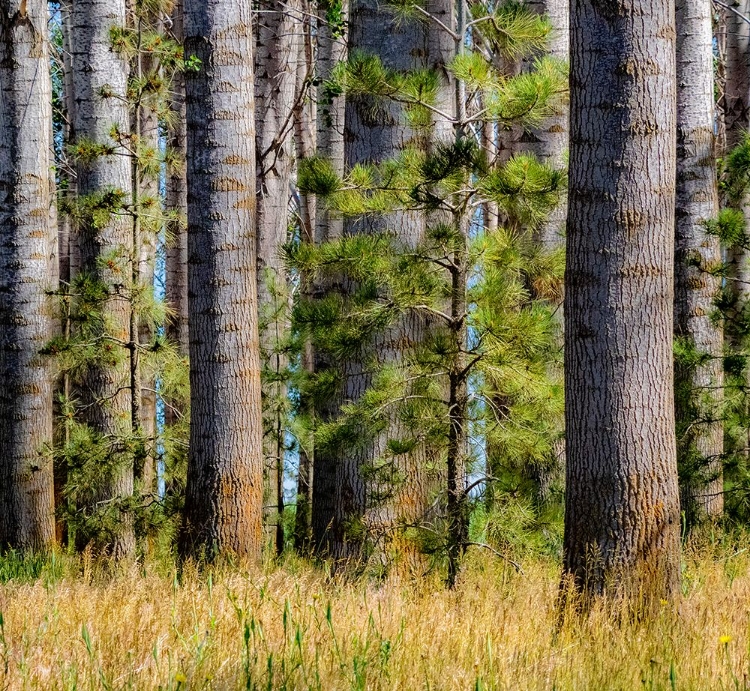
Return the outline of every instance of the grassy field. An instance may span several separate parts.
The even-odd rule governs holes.
[[[522,574],[485,552],[472,557],[455,592],[445,591],[436,574],[415,582],[407,579],[380,582],[327,577],[324,571],[293,560],[259,570],[221,569],[199,573],[188,568],[179,579],[163,564],[113,567],[61,557],[41,563],[10,561],[0,562],[0,689],[323,689],[424,689],[527,690],[556,689],[750,689],[750,551],[736,544],[687,549],[684,561],[683,596],[678,603],[663,604],[652,618],[623,617],[601,605],[585,618],[569,614],[560,620],[556,607],[560,565],[550,558],[525,559]]]

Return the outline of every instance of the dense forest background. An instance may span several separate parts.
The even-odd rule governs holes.
[[[346,573],[440,575],[454,588],[467,552],[483,551],[518,568],[524,554],[560,556],[573,588],[584,595],[636,593],[648,602],[669,599],[680,590],[680,549],[691,535],[733,534],[750,519],[748,184],[750,177],[749,8],[704,0],[680,0],[675,7],[645,0],[617,4],[459,0],[328,1],[162,0],[5,1],[0,7],[0,381],[0,543],[14,554],[62,551],[122,559],[251,560],[296,554]]]
[[[526,0],[0,0],[0,686],[5,689],[664,689],[745,688],[750,668],[747,601],[750,585],[750,9],[748,0]]]

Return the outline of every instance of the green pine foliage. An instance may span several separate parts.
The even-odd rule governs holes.
[[[458,36],[456,57],[448,67],[467,99],[454,110],[474,114],[453,118],[454,140],[434,142],[427,135],[435,115],[445,116],[437,102],[441,76],[429,70],[398,72],[386,68],[377,57],[356,52],[335,70],[328,87],[358,98],[387,99],[401,104],[405,122],[426,134],[392,160],[353,167],[340,179],[329,162],[316,157],[299,162],[298,188],[348,219],[406,211],[424,216],[427,233],[416,246],[404,244],[395,228],[378,233],[354,234],[317,246],[297,241],[284,249],[289,266],[313,285],[329,286],[324,295],[300,289],[293,308],[293,330],[301,340],[309,339],[322,360],[333,364],[298,382],[302,398],[328,402],[342,386],[341,363],[355,356],[371,374],[371,385],[358,399],[345,402],[332,420],[297,420],[301,437],[328,453],[366,446],[377,436],[398,428],[399,434],[385,440],[383,453],[362,471],[374,504],[388,500],[398,490],[397,459],[427,447],[430,469],[442,481],[431,511],[415,524],[400,527],[428,551],[448,557],[449,581],[453,582],[461,555],[472,542],[468,523],[477,494],[462,485],[464,468],[478,493],[500,478],[489,477],[483,465],[486,445],[495,451],[493,466],[520,477],[528,467],[548,462],[561,427],[562,387],[549,363],[560,360],[552,302],[561,292],[563,261],[561,253],[544,251],[532,241],[533,229],[549,215],[566,183],[565,175],[524,154],[503,163],[489,160],[478,143],[478,128],[487,120],[504,127],[533,125],[559,110],[566,96],[566,67],[549,59],[537,61],[529,72],[510,77],[498,69],[490,52],[517,59],[531,57],[542,47],[550,29],[547,21],[514,1],[493,8],[472,4],[471,32],[480,48],[470,50]],[[403,339],[397,357],[387,359],[372,345],[410,320],[429,325],[419,342]],[[486,232],[477,221],[479,210],[488,203],[496,204],[506,221],[497,232]],[[425,16],[422,6],[405,1],[393,9],[407,22]]]
[[[157,298],[153,286],[139,274],[140,248],[146,243],[156,247],[173,215],[164,212],[159,195],[145,193],[160,177],[163,167],[181,165],[173,151],[163,151],[140,135],[138,123],[144,109],[149,108],[164,129],[173,122],[169,102],[170,81],[183,62],[181,45],[164,32],[156,17],[169,16],[171,0],[137,0],[128,27],[110,31],[113,49],[125,55],[132,66],[127,93],[132,125],[126,132],[114,127],[109,134],[116,145],[104,145],[82,139],[66,145],[63,158],[82,165],[125,151],[131,162],[134,184],[128,189],[101,189],[90,195],[76,195],[63,186],[58,209],[68,216],[77,233],[99,233],[114,216],[127,219],[133,233],[129,241],[101,257],[95,273],[80,272],[60,288],[58,303],[64,329],[45,349],[54,356],[63,382],[59,395],[58,443],[55,449],[55,464],[66,475],[59,514],[67,527],[70,544],[111,544],[122,528],[122,515],[132,515],[136,533],[141,539],[173,534],[182,500],[189,419],[187,365],[163,334],[168,312],[165,302]],[[82,404],[77,391],[92,365],[121,370],[131,364],[137,352],[137,381],[157,383],[160,399],[173,425],[160,425],[156,436],[146,435],[141,426],[123,423],[121,432],[111,437],[98,434],[84,422]],[[138,472],[146,462],[161,465],[165,492],[159,495],[155,486],[137,485],[133,496],[102,501],[100,488],[123,467],[130,466]],[[123,335],[110,320],[106,306],[116,296],[133,316],[130,335]],[[142,391],[134,391],[129,381],[121,382],[133,405],[138,405]],[[101,98],[117,97],[103,88]],[[94,401],[94,405],[107,407],[107,401]]]

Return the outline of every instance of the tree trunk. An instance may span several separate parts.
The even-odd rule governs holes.
[[[126,134],[129,130],[128,106],[125,100],[128,71],[126,59],[111,48],[110,32],[113,27],[123,27],[125,23],[125,4],[123,0],[75,0],[72,6],[71,35],[72,63],[76,104],[74,119],[74,130],[76,138],[113,146],[118,153],[113,156],[98,157],[89,163],[80,163],[77,167],[77,191],[80,198],[112,189],[129,193],[131,181],[130,159],[110,136],[113,126]],[[83,217],[78,230],[82,270],[107,287],[110,297],[103,306],[104,322],[110,326],[105,335],[127,344],[129,338],[130,305],[116,292],[123,281],[122,267],[118,263],[108,264],[102,259],[113,253],[120,253],[131,245],[131,227],[127,218],[114,214],[103,227],[95,227],[92,217]],[[95,432],[105,437],[117,438],[130,432],[128,378],[128,366],[117,357],[111,363],[105,362],[91,366],[85,376],[80,395],[85,420]],[[90,508],[127,498],[133,494],[133,458],[124,453],[120,462],[114,455],[112,468],[104,473],[90,500]],[[114,552],[119,555],[131,553],[135,545],[132,522],[126,514],[119,520],[122,528],[115,540]],[[102,91],[112,92],[112,97],[102,98]]]
[[[254,110],[252,11],[250,0],[184,0],[185,55],[200,60],[200,68],[186,73],[187,135],[189,332],[190,340],[191,427],[183,530],[179,547],[183,556],[228,553],[259,560],[262,546],[263,458],[256,272]]]
[[[569,116],[567,108],[564,112],[554,115],[533,129],[511,128],[510,134],[518,134],[508,145],[508,154],[531,153],[542,162],[558,169],[564,169],[567,165],[566,159],[569,141]],[[569,61],[569,23],[570,5],[569,0],[528,0],[526,4],[537,13],[546,15],[553,26],[548,40],[546,54],[561,61]],[[565,460],[565,441],[560,428],[561,437],[555,441],[550,457],[530,470],[536,485],[536,498],[541,503],[549,501],[553,486],[562,484]],[[533,231],[533,240],[546,251],[560,250],[565,244],[565,227],[567,212],[567,197],[563,194],[558,204],[540,226]],[[563,344],[562,299],[555,303],[558,331],[557,338],[561,349]],[[549,372],[551,379],[562,379],[562,373],[557,363],[550,363]],[[496,456],[495,451],[488,447],[488,455],[491,464]],[[499,475],[493,469],[490,475]],[[523,70],[531,67],[525,64]]]
[[[39,353],[53,334],[53,317],[47,291],[56,289],[57,256],[55,227],[50,226],[50,209],[55,201],[50,192],[50,169],[52,165],[52,126],[47,3],[41,0],[1,0],[0,5],[0,179],[0,226],[4,230],[0,247],[0,381],[4,382],[0,393],[0,548],[44,550],[53,546],[55,539],[52,450],[53,436],[52,375],[48,359]]]
[[[750,124],[750,24],[744,21],[733,12],[727,12],[725,19],[726,23],[726,76],[723,103],[723,126],[726,150],[721,154],[727,154],[740,143]],[[750,298],[750,250],[739,246],[729,248],[727,256],[729,278],[728,285],[738,303],[739,310]],[[735,443],[735,451],[746,457],[750,456],[750,427]],[[738,351],[744,350],[745,334],[733,332],[729,323],[727,330],[727,341]],[[750,234],[750,195],[746,195],[740,204],[746,220],[745,232]],[[742,15],[746,17],[750,16],[750,0],[740,0],[732,6]],[[750,384],[750,368],[745,373],[746,383]],[[748,411],[746,402],[746,415]]]
[[[676,364],[675,383],[678,461],[681,465],[683,481],[681,489],[682,508],[690,522],[719,518],[723,509],[723,477],[722,473],[723,429],[720,418],[723,395],[723,340],[721,328],[712,320],[713,302],[721,287],[719,277],[708,273],[721,265],[722,259],[719,239],[705,233],[704,221],[715,218],[718,210],[714,125],[715,119],[713,65],[712,9],[710,0],[679,0],[676,5],[677,39],[677,169],[675,259],[675,334],[700,353],[711,357],[707,362],[692,366]]]
[[[648,600],[675,594],[679,581],[679,506],[674,423],[672,338],[674,289],[675,129],[674,7],[655,0],[625,0],[616,5],[584,0],[574,5],[571,15],[571,129],[565,330],[567,459],[564,570],[588,596],[606,593],[633,593]]]
[[[157,395],[155,376],[141,368],[139,425],[144,445],[142,456],[136,463],[136,479],[140,484],[140,491],[147,496],[153,495],[156,490]],[[160,149],[159,119],[158,114],[160,93],[151,93],[144,89],[133,119],[134,130],[136,123],[139,142],[143,151],[149,149],[157,156]],[[157,234],[148,228],[149,224],[139,222],[141,228],[138,236],[139,256],[138,278],[144,294],[153,299],[157,254]],[[159,176],[145,173],[143,169],[145,162],[133,160],[138,181],[132,184],[140,186],[140,204],[136,211],[145,217],[151,208],[161,209]],[[136,57],[136,74],[142,79],[152,80],[159,77],[160,63],[158,58],[141,49]],[[158,15],[150,13],[141,7],[134,15],[133,22],[135,31],[163,31],[163,23]],[[150,325],[138,319],[138,345],[149,347],[155,336]]]
[[[329,551],[329,537],[334,523],[337,461],[335,455],[319,449],[308,450],[308,462],[312,461],[312,474],[309,469],[301,478],[302,490],[311,496],[310,519],[310,531],[314,547],[323,554]],[[345,149],[344,134],[346,114],[346,99],[344,95],[329,95],[320,87],[317,96],[317,153],[329,160],[338,175],[343,176],[345,169]],[[348,51],[348,39],[346,33],[339,36],[335,35],[323,16],[318,23],[316,78],[322,86],[336,64],[347,59]],[[319,204],[315,211],[315,232],[312,241],[319,243],[340,238],[343,234],[343,220]],[[312,412],[315,418],[324,422],[336,414],[337,401],[332,402]],[[330,365],[321,355],[310,348],[307,353],[307,363],[317,371]],[[341,11],[342,31],[346,31],[349,18],[349,1],[344,0]],[[327,285],[316,284],[308,288],[315,294],[325,294]],[[306,527],[302,526],[298,529],[304,534]]]
[[[299,451],[297,481],[297,495],[294,530],[294,546],[299,554],[306,554],[312,544],[312,524],[314,449],[308,438],[297,443]],[[317,122],[314,86],[310,85],[305,99],[298,102],[294,118],[296,151],[298,161],[316,154],[317,138]],[[313,24],[316,20],[311,16],[306,20],[297,68],[298,91],[314,72]],[[300,238],[302,242],[310,243],[314,242],[316,211],[317,207],[315,195],[299,193],[299,216]],[[310,376],[314,373],[315,359],[312,345],[308,338],[303,347],[300,360],[301,370]],[[313,405],[302,396],[299,409],[307,416],[314,415]],[[301,290],[309,291],[310,281],[308,276],[300,276]],[[313,3],[308,0],[302,7],[312,15]]]
[[[187,242],[187,230],[184,223],[187,213],[186,152],[186,136],[185,78],[182,71],[176,70],[171,86],[171,99],[170,106],[174,116],[174,121],[169,131],[168,144],[180,163],[169,170],[166,181],[165,209],[176,217],[168,222],[168,244],[166,256],[166,301],[172,313],[167,325],[167,334],[170,340],[178,346],[179,353],[186,357],[189,349],[188,329]],[[172,15],[172,34],[177,42],[182,42],[184,37],[182,0],[175,3]]]
[[[396,536],[401,524],[411,524],[421,521],[428,506],[431,483],[428,477],[427,449],[420,445],[412,452],[389,459],[392,476],[401,478],[394,487],[389,487],[390,497],[375,499],[391,481],[389,470],[380,471],[382,479],[366,479],[366,468],[385,455],[387,441],[412,434],[394,419],[373,442],[360,449],[342,449],[335,460],[336,472],[333,518],[327,541],[327,549],[334,557],[342,559],[359,556],[364,534],[386,537],[385,546]],[[379,56],[390,69],[405,70],[429,66],[445,71],[444,43],[432,34],[432,26],[424,23],[398,23],[373,0],[358,0],[352,10],[350,47]],[[424,135],[406,125],[399,103],[362,97],[347,101],[345,136],[345,162],[347,170],[359,163],[378,162],[397,156],[404,148],[425,145]],[[415,313],[376,338],[360,357],[350,359],[341,366],[344,379],[339,403],[358,400],[372,384],[371,360],[375,357],[382,363],[399,361],[404,349],[416,346],[422,339],[427,327],[425,319]],[[348,223],[345,232],[350,234],[394,230],[407,245],[414,246],[424,239],[426,218],[421,211],[405,211]],[[453,21],[452,9],[445,10],[444,3],[433,2],[430,10],[449,26]],[[435,130],[446,138],[453,136],[451,124],[439,122]],[[452,103],[455,94],[451,93],[446,96]],[[351,531],[350,525],[365,529]]]
[[[281,246],[286,242],[289,223],[290,182],[294,157],[294,116],[298,86],[297,63],[300,58],[303,24],[298,3],[285,4],[277,0],[261,0],[259,7],[256,61],[256,71],[257,233],[258,304],[261,322],[260,345],[266,379],[264,383],[264,438],[265,488],[264,509],[266,529],[278,555],[283,549],[283,480],[285,449],[286,372],[289,362],[283,348],[289,331],[288,280],[281,257]]]

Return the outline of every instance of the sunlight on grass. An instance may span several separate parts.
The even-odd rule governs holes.
[[[750,552],[735,546],[688,550],[683,566],[683,598],[677,603],[662,602],[656,616],[638,621],[599,605],[586,619],[570,613],[561,617],[556,608],[560,566],[552,559],[527,559],[522,574],[482,553],[473,558],[454,593],[442,588],[437,574],[418,581],[392,580],[385,583],[326,577],[325,572],[295,560],[261,570],[218,569],[201,573],[189,568],[179,578],[158,565],[118,567],[116,574],[87,558],[72,562],[65,556],[32,569],[0,564],[0,689],[19,689],[353,689],[516,689],[747,689],[750,612]]]

